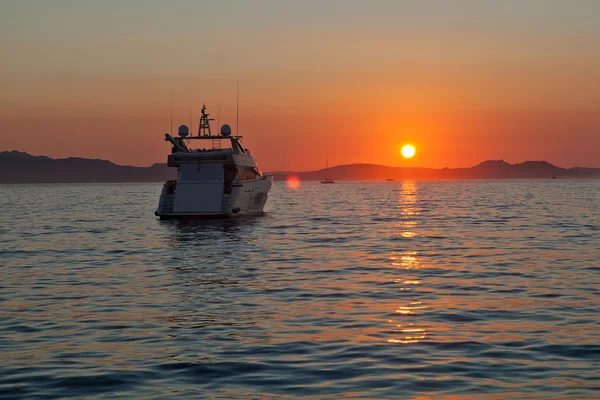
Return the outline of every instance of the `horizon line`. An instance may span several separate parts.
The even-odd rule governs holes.
[[[417,166],[392,166],[381,164],[358,162],[359,163],[339,164],[329,168],[336,168],[357,165],[369,165],[390,168],[423,169],[435,170],[456,169],[464,169],[473,168],[487,162],[502,162],[511,166],[518,165],[525,163],[544,162],[554,167],[568,170],[576,168],[596,169],[600,169],[600,166],[584,167],[580,166],[564,167],[556,165],[546,160],[528,160],[512,163],[508,162],[503,159],[486,159],[474,165],[461,167],[444,167],[440,168]],[[32,157],[43,158],[47,158],[53,160],[80,159],[87,160],[107,161],[117,166],[141,168],[150,168],[156,165],[166,164],[167,163],[156,162],[146,166],[126,165],[116,163],[108,159],[96,158],[91,158],[75,156],[71,156],[62,158],[55,158],[44,155],[33,155],[33,154],[18,150],[0,150],[0,154],[7,153],[17,153]],[[277,173],[281,174],[286,173],[304,173],[320,171],[324,170],[324,167],[319,169],[298,171],[299,170],[279,170],[269,171],[269,173]]]

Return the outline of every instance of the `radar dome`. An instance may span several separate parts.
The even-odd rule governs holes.
[[[189,134],[189,130],[187,126],[185,125],[180,125],[178,129],[178,136],[182,138],[184,138],[188,136]]]
[[[231,134],[231,127],[227,124],[225,124],[221,126],[221,130],[220,131],[222,136],[230,136]]]

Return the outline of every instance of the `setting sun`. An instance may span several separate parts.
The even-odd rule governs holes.
[[[402,147],[401,152],[402,156],[406,158],[412,158],[415,154],[416,150],[415,150],[414,146],[410,145],[407,144]]]

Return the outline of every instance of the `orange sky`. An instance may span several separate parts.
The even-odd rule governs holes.
[[[87,2],[29,0],[0,5],[0,51],[7,56],[0,67],[0,150],[23,150],[40,156],[105,158],[120,164],[145,165],[165,161],[170,147],[161,139],[169,129],[169,92],[173,90],[174,126],[188,122],[188,103],[198,113],[203,101],[216,118],[217,104],[221,104],[221,123],[235,124],[235,83],[240,76],[240,130],[264,170],[306,170],[322,168],[328,156],[330,165],[360,162],[402,166],[454,167],[469,166],[490,158],[514,162],[543,159],[561,166],[600,166],[600,38],[600,2],[582,0],[577,2],[542,1],[514,2],[459,1],[455,2],[432,1],[422,5],[390,1],[341,1],[292,3],[263,0],[255,3],[176,1],[171,7],[160,1]],[[400,158],[397,147],[406,141],[415,145],[418,154],[409,161]]]

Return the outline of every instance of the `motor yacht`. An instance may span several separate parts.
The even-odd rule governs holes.
[[[189,136],[189,128],[185,125],[181,125],[178,130],[178,137],[174,137],[170,134],[165,134],[165,138],[172,146],[166,163],[170,167],[177,168],[179,179],[166,182],[163,186],[155,215],[163,219],[179,219],[235,216],[262,213],[273,181],[273,175],[263,174],[259,169],[255,158],[250,150],[243,147],[242,136],[232,136],[230,125],[223,125],[216,136],[211,132],[210,121],[214,121],[205,110],[207,106],[203,105],[197,136]],[[198,148],[192,149],[192,144],[196,144]]]

